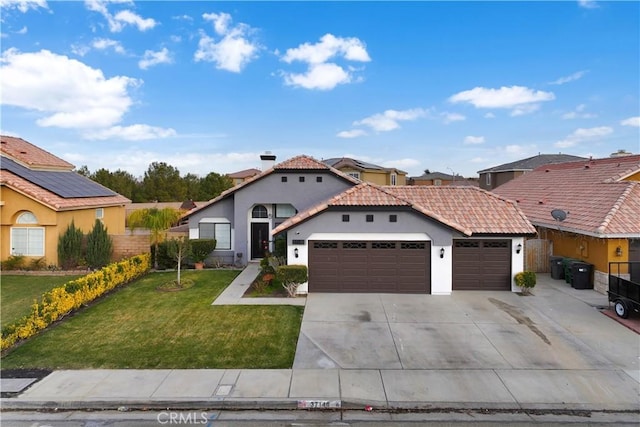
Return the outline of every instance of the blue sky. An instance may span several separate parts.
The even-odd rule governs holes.
[[[122,169],[141,177],[151,162],[162,161],[178,168],[182,174],[226,173],[260,166],[259,154],[270,150],[281,160],[300,154],[323,158],[347,156],[405,170],[413,177],[426,169],[475,177],[478,170],[542,153],[558,153],[602,157],[620,149],[640,153],[640,3],[580,1],[530,2],[331,2],[89,1],[1,0],[1,133],[19,136],[80,167]]]

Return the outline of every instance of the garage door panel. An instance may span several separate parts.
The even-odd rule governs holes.
[[[453,290],[511,290],[511,240],[479,240],[454,241],[453,250]]]
[[[356,241],[324,242],[310,241],[309,246],[309,292],[387,292],[430,293],[430,265],[431,249],[430,242],[400,242],[388,241],[360,242]],[[317,272],[322,269],[332,270],[330,275]],[[332,256],[328,257],[326,252],[331,252]]]

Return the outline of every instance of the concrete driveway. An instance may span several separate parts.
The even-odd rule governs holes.
[[[562,281],[550,279],[548,275],[540,275],[533,295],[527,297],[508,292],[483,292],[473,291],[455,292],[449,296],[377,294],[312,294],[308,296],[293,368],[393,369],[462,370],[484,369],[587,370],[622,370],[639,382],[638,360],[640,351],[640,340],[637,334],[599,311],[608,305],[607,297],[590,290],[575,290]]]

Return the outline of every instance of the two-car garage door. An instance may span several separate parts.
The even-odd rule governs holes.
[[[309,241],[309,292],[389,293],[431,293],[431,245],[428,241]]]
[[[431,241],[309,241],[309,292],[390,293],[431,293]],[[452,268],[452,290],[511,290],[511,241],[507,239],[466,239],[453,241]]]

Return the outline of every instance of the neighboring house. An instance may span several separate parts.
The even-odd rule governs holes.
[[[12,255],[22,255],[32,258],[43,258],[48,265],[58,265],[57,247],[59,236],[65,232],[71,221],[86,234],[92,230],[96,219],[102,220],[109,234],[123,234],[125,230],[125,206],[130,200],[73,171],[73,165],[34,145],[20,138],[0,135],[1,147],[1,173],[0,184],[2,188],[0,206],[1,236],[0,244],[1,248],[0,256],[3,261]]]
[[[640,181],[640,155],[587,160],[541,166],[528,173],[497,188],[494,192],[500,195],[517,201],[518,205],[536,227],[541,238],[552,242],[552,254],[581,260],[594,265],[594,283],[597,290],[604,292],[608,287],[608,272],[609,262],[640,261]],[[551,212],[557,209],[567,214],[563,221],[555,220]]]
[[[343,157],[341,158],[333,158],[322,160],[323,163],[357,179],[364,182],[368,182],[380,185],[406,185],[406,179],[407,172],[394,168],[388,168],[354,159]]]
[[[453,175],[440,172],[431,172],[427,169],[423,175],[415,177],[409,177],[407,183],[409,185],[424,186],[445,186],[449,185],[466,186],[478,186],[477,180],[467,179],[459,175]]]
[[[513,275],[523,269],[522,245],[525,237],[535,234],[535,230],[515,204],[491,193],[472,187],[437,187],[379,186],[362,182],[311,157],[298,156],[273,166],[251,180],[226,191],[208,205],[197,209],[188,214],[190,238],[216,238],[219,243],[213,256],[243,263],[263,258],[266,250],[274,250],[274,239],[286,239],[288,264],[303,264],[309,267],[308,289],[301,287],[300,292],[391,292],[449,294],[453,290],[477,289],[514,290]]]
[[[199,201],[195,202],[191,200],[187,200],[183,202],[146,202],[130,203],[125,206],[125,210],[126,218],[128,219],[132,212],[139,210],[146,209],[151,209],[155,208],[161,210],[166,208],[170,208],[183,211],[186,213],[198,207],[198,206],[202,206],[208,203],[208,201]],[[128,222],[126,225],[128,226]]]
[[[236,172],[227,174],[227,176],[233,181],[233,185],[237,185],[261,173],[260,169],[251,168],[240,171]]]
[[[500,165],[478,171],[480,188],[491,191],[499,186],[540,166],[548,164],[552,164],[582,160],[586,160],[586,158],[571,155],[561,154],[540,154],[535,156],[513,162]]]

